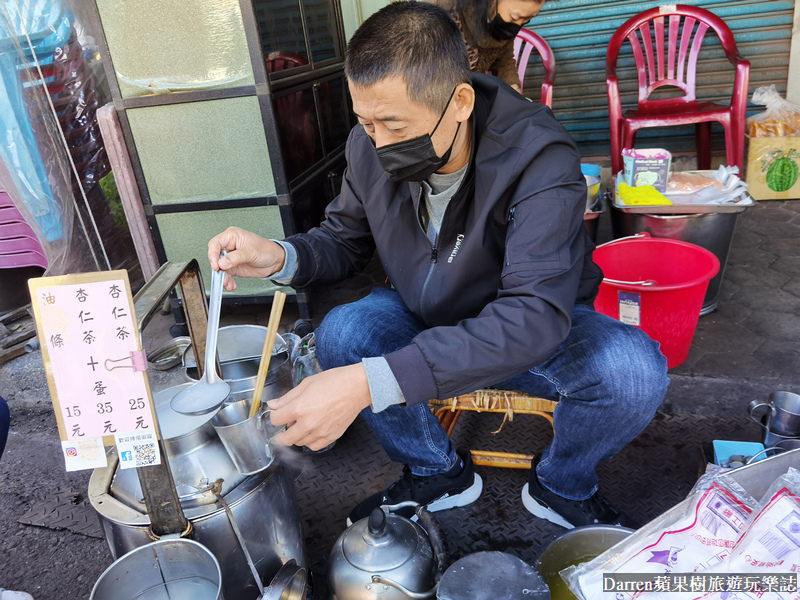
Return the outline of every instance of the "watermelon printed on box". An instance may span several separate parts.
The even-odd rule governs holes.
[[[798,154],[792,148],[787,156],[780,156],[765,165],[766,171],[766,183],[768,188],[776,192],[784,192],[790,189],[797,182],[798,176],[798,167],[794,157]]]
[[[755,200],[790,199],[800,199],[800,137],[796,136],[772,137],[748,138],[749,147],[746,174],[746,181],[749,185],[748,191]]]

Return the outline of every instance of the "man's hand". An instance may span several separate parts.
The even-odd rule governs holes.
[[[274,438],[275,442],[284,445],[306,446],[312,450],[320,450],[339,438],[354,420],[361,410],[371,405],[371,399],[365,370],[362,362],[352,365],[331,369],[304,379],[298,386],[280,398],[266,402],[271,411],[271,421],[274,426],[289,425],[288,429]]]
[[[208,258],[213,270],[221,269],[226,271],[224,287],[229,291],[236,290],[236,284],[232,276],[242,277],[261,278],[267,277],[279,271],[283,268],[285,257],[285,252],[279,244],[237,227],[231,227],[210,240],[208,244]],[[223,249],[227,251],[227,255],[220,258],[220,254]]]

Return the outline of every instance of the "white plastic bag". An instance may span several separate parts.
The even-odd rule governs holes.
[[[603,574],[620,573],[650,573],[657,575],[700,571],[723,561],[731,551],[757,501],[725,473],[715,473],[702,476],[686,499],[592,561],[566,569],[560,572],[574,594],[584,600],[609,600],[611,593],[603,591]],[[641,593],[622,591],[615,594],[615,600],[627,600],[638,597]]]
[[[800,135],[800,107],[782,98],[774,85],[758,87],[752,94],[752,103],[767,106],[765,111],[747,119],[747,137],[764,137],[795,136]]]
[[[772,590],[749,594],[746,589],[735,593],[729,591],[711,592],[704,595],[691,596],[696,600],[732,600],[736,595],[742,600],[749,598],[763,600],[799,600],[800,596],[797,591],[797,576],[793,577],[793,584],[779,574],[796,573],[800,568],[800,472],[790,467],[787,472],[773,483],[744,529],[727,559],[722,563],[708,570],[707,574],[718,574],[722,576],[739,573],[752,574],[776,574],[769,582],[776,584]]]

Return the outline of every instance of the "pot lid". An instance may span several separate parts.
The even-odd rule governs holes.
[[[220,327],[218,332],[217,351],[219,361],[221,365],[225,363],[253,359],[260,359],[267,332],[267,327],[252,325],[233,325]],[[183,367],[188,368],[196,368],[196,359],[190,344],[183,353]],[[272,353],[273,357],[288,350],[284,337],[277,333]],[[277,364],[277,361],[271,360],[270,365]]]
[[[524,598],[534,600],[549,600],[550,596],[549,588],[542,577],[533,567],[516,557],[502,552],[479,552],[465,557],[457,561],[447,569],[440,582],[436,596],[437,600],[494,600],[498,598]]]
[[[422,528],[403,517],[385,513],[379,508],[375,508],[369,518],[362,519],[354,524],[343,534],[342,551],[347,561],[357,569],[368,572],[383,572],[399,568],[419,553],[427,560],[432,560],[432,551]]]
[[[238,472],[210,423],[216,411],[203,415],[187,415],[175,412],[170,405],[172,396],[193,383],[186,383],[159,391],[153,397],[164,448],[170,467],[178,496],[184,509],[205,505],[208,511],[216,510],[216,498],[208,486],[219,479],[223,480],[221,492],[223,497],[248,477]],[[109,488],[109,495],[135,510],[145,511],[140,482],[135,469],[118,469]]]

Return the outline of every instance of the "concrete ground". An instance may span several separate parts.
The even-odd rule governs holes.
[[[688,360],[670,372],[672,383],[660,411],[666,414],[696,414],[746,418],[746,405],[777,390],[800,391],[800,201],[761,202],[739,217],[716,311],[700,319]],[[0,392],[11,408],[11,429],[0,467],[0,588],[28,591],[38,600],[87,598],[95,581],[112,560],[104,540],[81,533],[23,524],[18,521],[57,491],[73,492],[75,505],[84,499],[90,472],[65,473],[58,435],[39,350],[0,365]],[[365,295],[380,276],[380,269],[373,264],[369,272],[346,284],[311,293],[316,323],[331,306]],[[222,324],[249,322],[266,325],[267,316],[264,308],[242,307],[227,311]],[[144,347],[152,350],[169,337],[170,316],[156,318],[145,333]],[[154,391],[174,384],[175,374],[155,376],[151,384]],[[608,214],[601,215],[599,242],[611,239]],[[284,329],[297,319],[296,307],[287,304]]]

